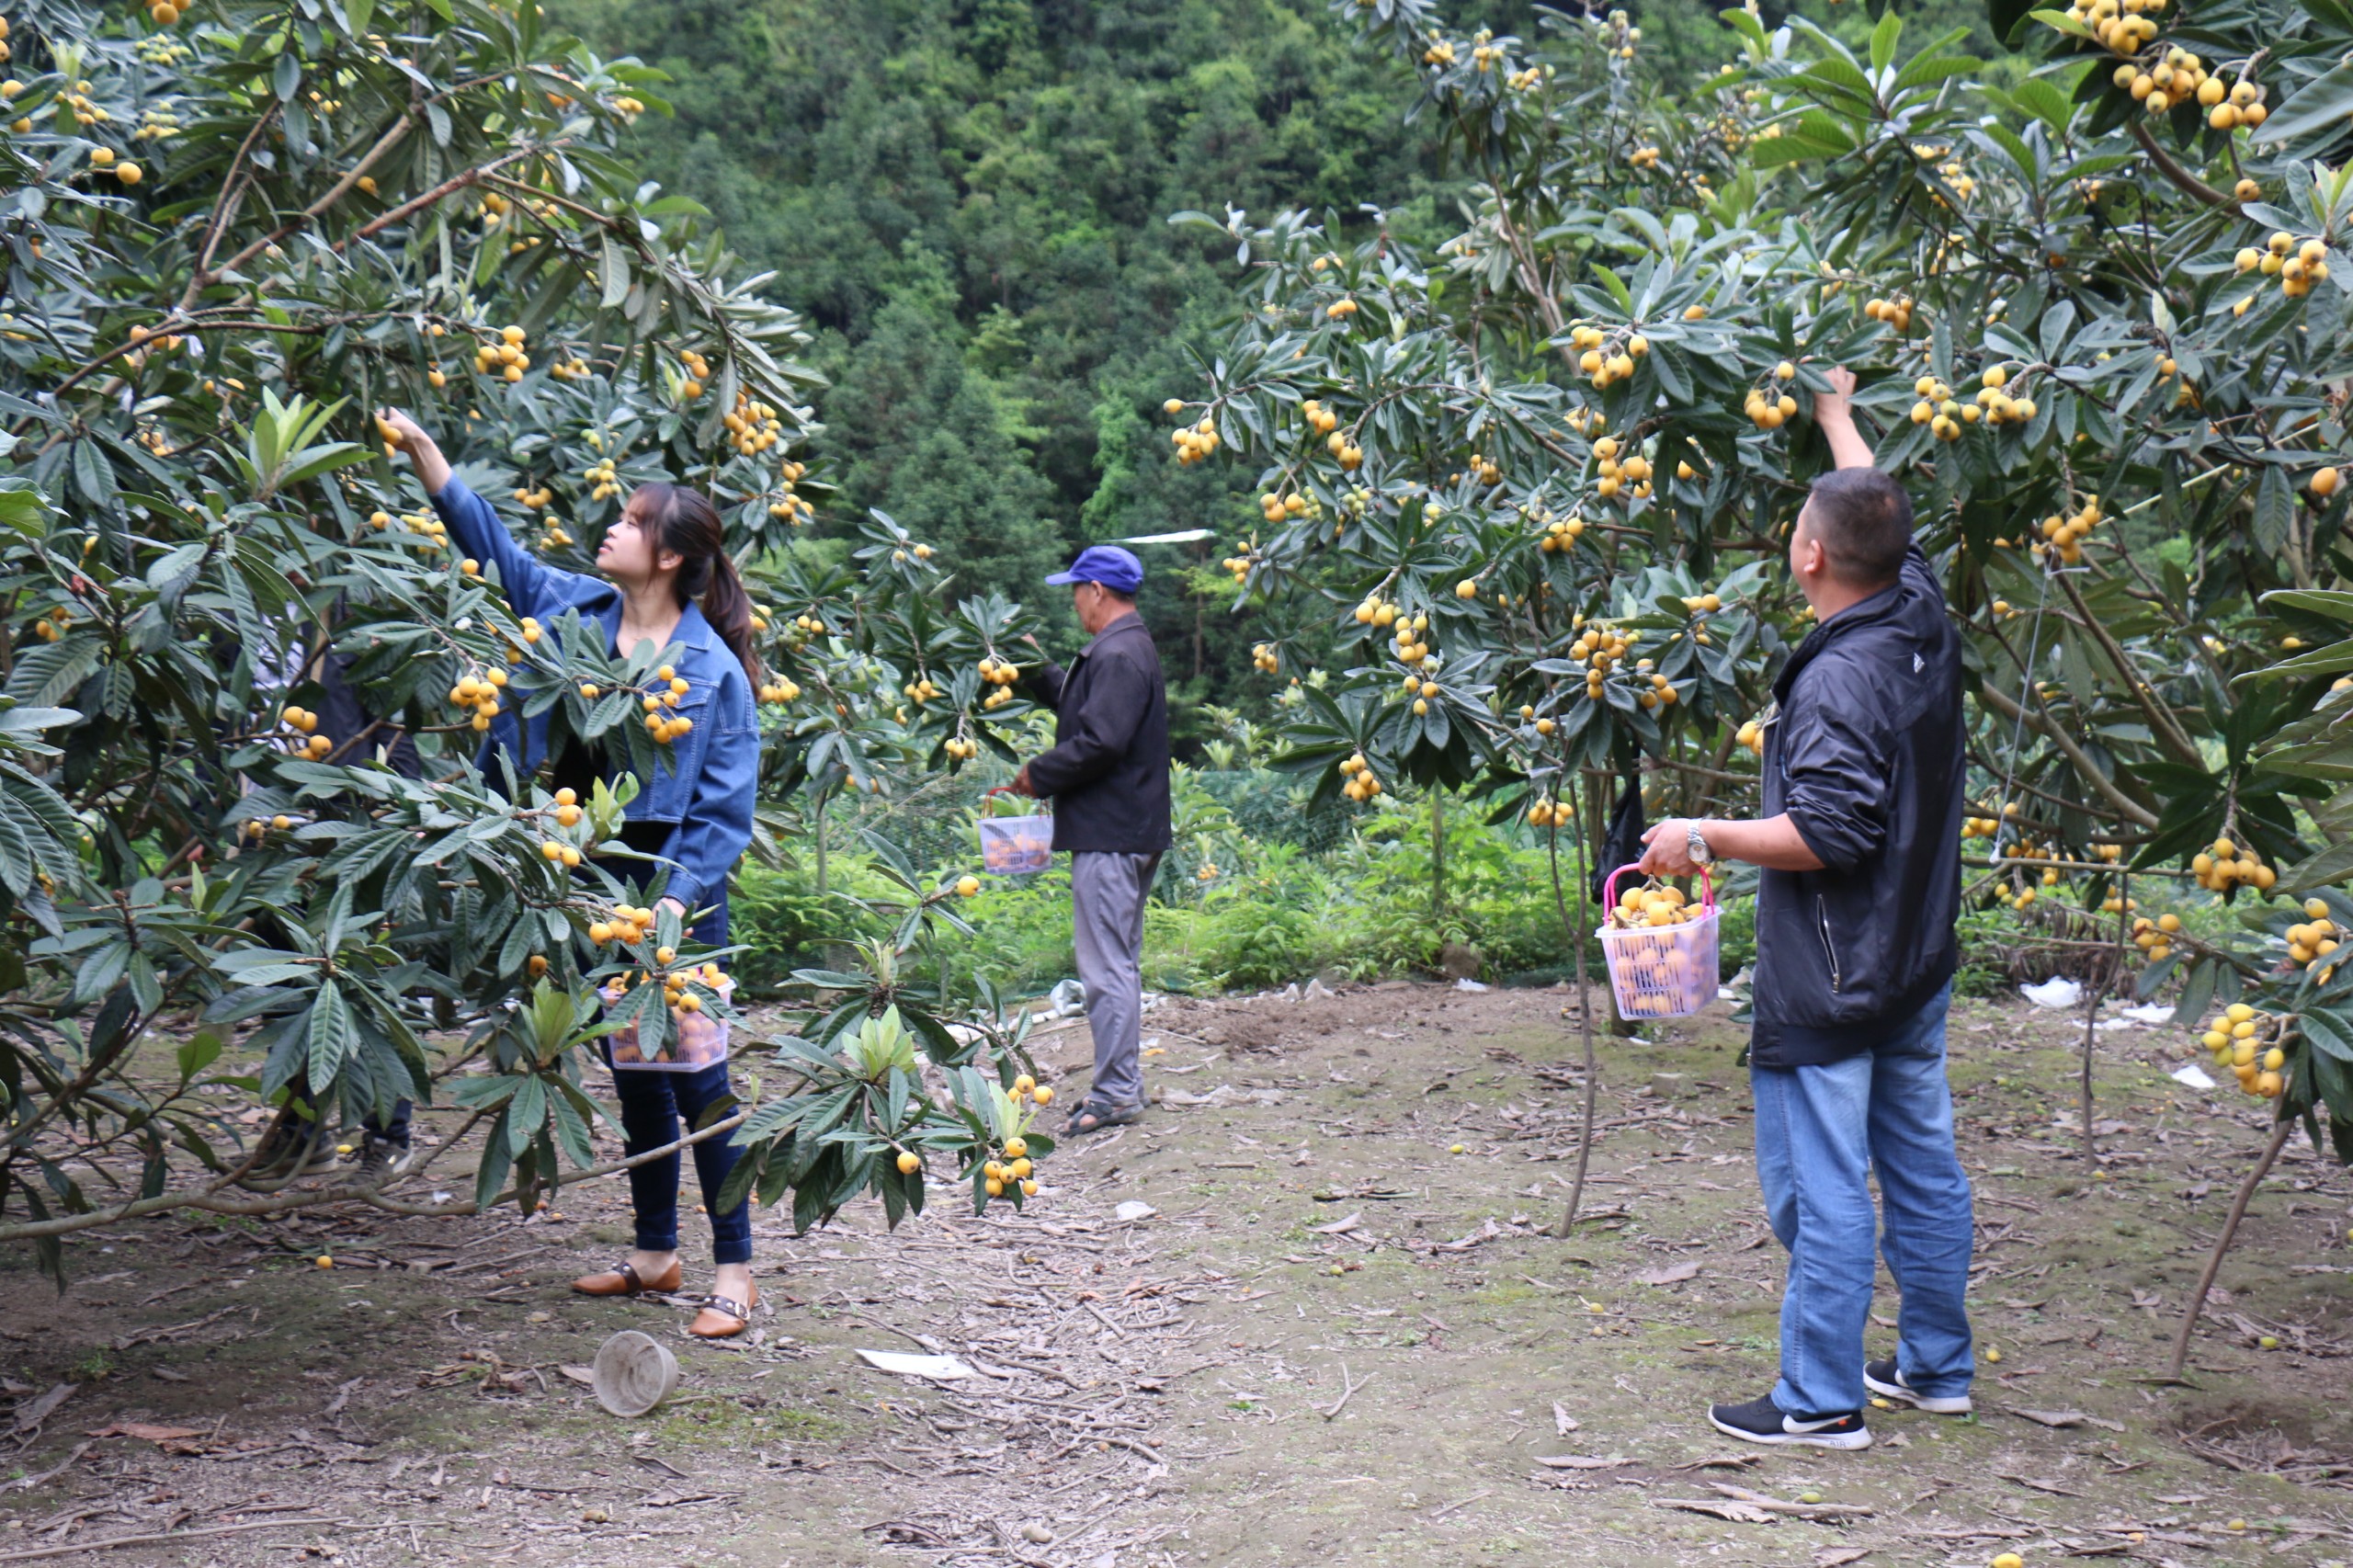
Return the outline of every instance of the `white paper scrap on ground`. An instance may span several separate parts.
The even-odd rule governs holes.
[[[1480,993],[1487,991],[1489,987],[1485,984],[1468,978],[1462,978],[1456,981],[1454,988],[1461,992]]]
[[[2216,1083],[2206,1072],[2193,1062],[2177,1069],[2168,1075],[2175,1080],[2193,1088],[2203,1090],[2214,1088]]]
[[[2083,995],[2082,988],[2078,983],[2065,977],[2055,977],[2040,984],[2023,984],[2019,986],[2020,994],[2036,1006],[2047,1008],[2064,1009],[2079,1005]]]
[[[2174,1020],[2176,1009],[2172,1005],[2156,1004],[2131,1006],[2121,1009],[2122,1016],[2140,1023],[2153,1026],[2170,1023]]]
[[[872,1367],[893,1374],[941,1380],[961,1379],[976,1375],[974,1369],[951,1355],[926,1355],[859,1348],[855,1353]]]
[[[1114,1219],[1120,1222],[1131,1223],[1154,1217],[1158,1212],[1153,1206],[1143,1201],[1131,1199],[1121,1202],[1114,1210]]]

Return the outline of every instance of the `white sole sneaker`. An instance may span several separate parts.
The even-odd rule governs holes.
[[[1883,1381],[1867,1369],[1864,1381],[1871,1392],[1893,1403],[1908,1406],[1929,1414],[1949,1415],[1965,1415],[1974,1412],[1971,1396],[1939,1397],[1925,1395],[1903,1383],[1900,1371],[1888,1381]]]
[[[1742,1440],[1769,1446],[1807,1446],[1828,1449],[1859,1450],[1871,1448],[1874,1438],[1868,1427],[1859,1424],[1844,1431],[1784,1430],[1780,1432],[1760,1432],[1720,1419],[1711,1411],[1710,1423],[1720,1432]]]

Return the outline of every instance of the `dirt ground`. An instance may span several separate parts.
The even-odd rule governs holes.
[[[2239,1096],[2168,1081],[2190,1041],[2171,1028],[2100,1032],[2097,1165],[2086,1165],[2074,1104],[2082,1018],[2007,1003],[1959,1005],[1951,1040],[1963,1153],[1979,1191],[1977,1415],[1872,1411],[1878,1447],[1847,1455],[1746,1449],[1711,1431],[1703,1406],[1763,1392],[1773,1379],[1781,1258],[1759,1218],[1738,1031],[1722,1013],[1602,1046],[1599,1139],[1584,1217],[1565,1242],[1547,1233],[1569,1185],[1579,1083],[1572,993],[1389,985],[1313,999],[1166,1000],[1146,1015],[1157,1110],[1142,1124],[1056,1153],[1028,1215],[977,1221],[947,1201],[890,1235],[870,1203],[797,1241],[779,1214],[759,1217],[756,1333],[733,1346],[688,1340],[683,1303],[585,1300],[564,1286],[627,1244],[624,1181],[568,1188],[555,1216],[404,1222],[362,1209],[263,1222],[194,1215],[77,1238],[63,1299],[23,1254],[0,1258],[0,1369],[17,1409],[0,1476],[0,1560],[176,1563],[862,1564],[1607,1564],[1913,1565],[2112,1557],[2154,1563],[2353,1562],[2353,1251],[2346,1246],[2353,1180],[2299,1147],[2258,1195],[2178,1388],[2157,1381],[2182,1302],[2261,1136],[2261,1114]],[[623,1326],[663,1336],[685,1369],[672,1402],[636,1422],[607,1416],[569,1373]],[[951,1352],[977,1375],[927,1382],[870,1369],[856,1349]],[[1047,1037],[1047,1057],[1074,1098],[1087,1055],[1083,1025]],[[707,1238],[688,1227],[689,1290],[708,1281]],[[1893,1346],[1891,1290],[1872,1348]]]

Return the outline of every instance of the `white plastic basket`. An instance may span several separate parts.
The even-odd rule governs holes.
[[[1051,815],[1040,813],[1014,817],[980,816],[978,824],[980,844],[984,868],[995,875],[1027,875],[1044,870],[1051,862],[1053,827]],[[989,791],[991,796],[1003,791],[999,789]]]
[[[1695,918],[1666,926],[1613,929],[1606,926],[1597,932],[1620,1016],[1630,1018],[1663,1018],[1694,1015],[1715,998],[1719,985],[1719,915],[1710,876],[1702,867],[1702,913]],[[1619,879],[1640,867],[1628,864],[1611,874],[1605,887],[1606,909],[1616,910]]]

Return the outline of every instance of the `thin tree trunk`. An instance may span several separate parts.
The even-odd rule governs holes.
[[[1557,1239],[1568,1237],[1578,1212],[1589,1163],[1597,1098],[1597,1072],[1589,984],[1586,972],[1587,895],[1582,821],[1573,803],[1571,817],[1579,829],[1576,840],[1577,882],[1580,892],[1577,917],[1572,922],[1563,892],[1558,861],[1558,826],[1548,826],[1548,857],[1556,907],[1564,926],[1571,930],[1584,1066],[1584,1087],[1577,1158],[1569,1198],[1552,1233]]]
[[[2120,873],[2118,885],[2119,916],[2117,948],[2109,971],[2088,999],[2080,1065],[2079,1101],[2082,1126],[2084,1156],[2088,1166],[2097,1163],[2097,1153],[2094,1125],[2094,1056],[2097,1016],[2102,1000],[2123,973],[2130,926],[2129,873]]]
[[[816,894],[821,901],[828,895],[828,871],[826,824],[830,798],[821,790],[815,797],[814,831],[816,870]]]
[[[1445,914],[1443,790],[1434,785],[1430,797],[1431,829],[1433,841],[1432,899],[1433,925],[1442,929]]]
[[[2293,1131],[2294,1122],[2284,1119],[2279,1121],[2264,1152],[2236,1194],[2229,1214],[2188,1304],[2167,1366],[2167,1378],[2178,1380],[2185,1365],[2193,1331],[2228,1248],[2259,1184],[2268,1173]]]
[[[1605,845],[1608,830],[1610,801],[1619,780],[1617,776],[1604,769],[1587,768],[1583,770],[1589,796],[1590,820],[1581,830],[1586,836],[1580,841],[1580,868],[1584,846],[1590,843],[1597,855]],[[1608,1003],[1610,1033],[1620,1038],[1632,1038],[1636,1034],[1635,1023],[1620,1010],[1614,986],[1606,986],[1605,993]],[[1582,868],[1578,873],[1582,898],[1589,894],[1592,881]]]

